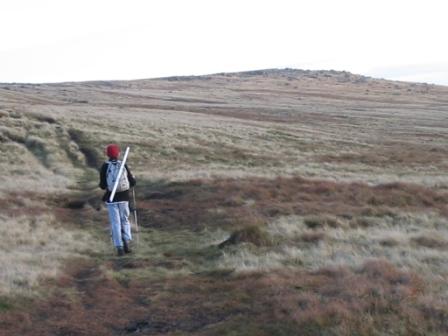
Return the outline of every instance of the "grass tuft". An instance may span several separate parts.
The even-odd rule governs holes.
[[[298,240],[303,242],[308,243],[316,244],[325,239],[326,237],[325,233],[323,232],[306,232],[308,233],[304,233],[298,237]]]
[[[255,245],[259,247],[264,246],[268,246],[272,245],[272,239],[268,233],[258,226],[253,226],[253,225],[233,232],[228,239],[218,245],[220,249],[230,245],[234,245],[242,243],[250,243]]]
[[[426,234],[428,235],[422,235],[411,238],[411,241],[418,246],[434,249],[439,249],[444,250],[448,249],[448,241],[443,238],[433,234],[432,235]]]
[[[334,216],[326,215],[320,215],[316,216],[309,216],[304,219],[304,222],[307,227],[311,229],[324,228],[324,227],[335,228],[342,228],[346,226],[344,221]]]

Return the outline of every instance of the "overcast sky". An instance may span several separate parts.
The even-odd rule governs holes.
[[[270,68],[328,69],[343,70],[375,77],[444,84],[448,86],[448,2],[435,0],[311,0],[305,1],[295,0],[125,0],[0,0],[0,82],[49,82],[149,78],[176,75],[191,75]]]

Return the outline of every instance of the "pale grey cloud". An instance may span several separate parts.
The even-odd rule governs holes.
[[[430,63],[428,64],[401,65],[377,67],[371,70],[366,74],[375,77],[390,79],[404,81],[433,83],[434,84],[448,85],[448,63]]]
[[[228,0],[224,1],[196,0],[63,0],[8,0],[0,2],[0,82],[46,82],[99,79],[125,79],[197,74],[279,67],[346,70],[356,73],[396,79],[447,83],[446,67],[442,66],[448,58],[448,44],[444,43],[448,29],[448,2],[440,0],[365,0],[318,0],[308,1],[286,0]],[[402,66],[402,64],[427,64],[423,66]]]

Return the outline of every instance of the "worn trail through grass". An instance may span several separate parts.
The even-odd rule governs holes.
[[[448,236],[446,231],[447,195],[445,191],[413,185],[399,184],[374,186],[290,178],[268,179],[250,178],[246,179],[197,180],[184,182],[141,182],[138,194],[141,226],[139,244],[132,255],[121,258],[113,256],[112,248],[100,252],[92,251],[86,256],[70,261],[61,276],[46,282],[46,296],[28,302],[28,307],[4,304],[0,333],[27,335],[186,335],[290,335],[300,330],[304,336],[323,332],[345,335],[354,334],[365,335],[394,333],[400,335],[438,333],[448,330],[444,313],[447,307],[442,295],[446,288],[436,278],[446,276],[440,264],[447,260]],[[51,202],[58,205],[57,217],[89,231],[106,246],[108,242],[106,211],[96,211],[97,204],[90,197],[80,196],[59,197]],[[437,276],[422,276],[428,269]]]

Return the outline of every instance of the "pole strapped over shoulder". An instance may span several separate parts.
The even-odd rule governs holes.
[[[121,164],[118,174],[115,181],[114,186],[109,199],[109,201],[111,204],[113,200],[116,192],[121,175],[123,172],[127,158],[127,157],[129,153],[130,147],[127,147],[122,161]]]

